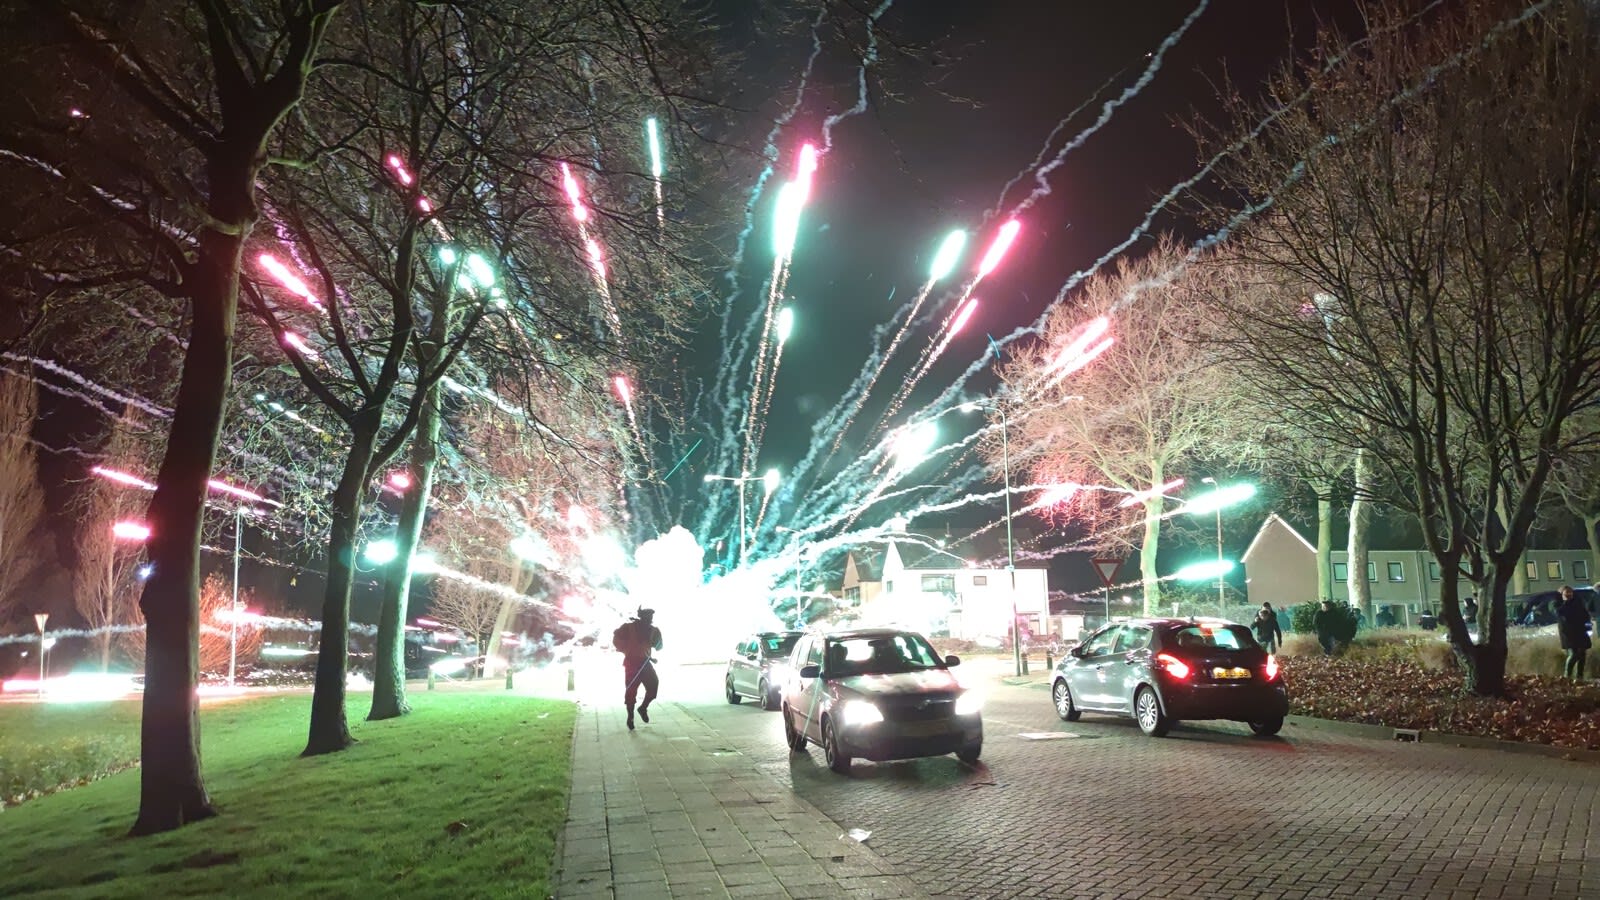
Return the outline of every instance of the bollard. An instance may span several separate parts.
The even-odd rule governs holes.
[[[1054,665],[1053,651],[1047,649],[1046,654],[1046,665],[1047,671],[1053,671],[1055,664]]]
[[[1021,674],[1025,676],[1029,674],[1029,662],[1028,657],[1025,655],[1021,657],[1021,667],[1022,671]]]
[[[575,690],[575,671],[573,667],[569,665],[567,673],[567,684],[566,689],[570,692]]]
[[[430,667],[428,671],[427,680],[427,690],[431,691],[435,689],[436,672]]]
[[[505,690],[514,690],[513,679],[513,671],[509,665],[506,670],[505,683]]]

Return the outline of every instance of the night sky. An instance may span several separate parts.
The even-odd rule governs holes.
[[[1030,166],[1061,119],[1101,92],[1048,147],[1046,158],[1096,120],[1103,105],[1139,80],[1155,51],[1199,4],[1152,0],[1138,3],[931,2],[893,5],[883,21],[888,30],[933,50],[920,61],[886,60],[877,72],[894,99],[836,125],[803,219],[788,290],[797,325],[785,352],[759,467],[787,468],[803,455],[816,417],[836,402],[872,349],[872,331],[916,291],[939,240],[956,226],[973,232],[963,266],[970,267],[997,224],[1036,184],[1029,173],[1001,197],[1004,185]],[[1160,194],[1198,169],[1197,150],[1183,123],[1216,114],[1218,91],[1229,81],[1254,94],[1265,76],[1308,43],[1319,18],[1352,27],[1349,1],[1215,2],[1208,4],[1145,87],[1049,175],[1050,194],[1022,215],[1023,231],[1003,264],[979,289],[980,309],[907,405],[928,401],[986,350],[985,332],[997,337],[1036,320],[1066,280],[1128,236]],[[781,138],[779,174],[786,177],[800,142],[817,139],[822,120],[855,102],[855,65],[844,54],[823,55],[804,104]],[[751,264],[743,270],[747,291],[764,281],[770,261],[767,201],[758,209]],[[925,325],[899,351],[874,395],[880,407],[932,331]],[[1155,228],[1195,238],[1203,232],[1177,208],[1156,218]],[[791,81],[799,72],[803,54],[773,57],[762,78]],[[956,527],[994,520],[998,509],[953,513]],[[988,391],[994,385],[980,376],[969,388]]]

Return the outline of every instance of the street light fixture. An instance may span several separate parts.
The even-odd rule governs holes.
[[[728,476],[709,473],[703,476],[703,482],[708,483],[716,481],[726,481],[735,483],[738,487],[740,516],[739,535],[739,565],[743,564],[747,549],[747,516],[744,486],[750,482],[759,481],[763,483],[766,494],[770,495],[781,483],[781,474],[774,468],[759,476],[751,476],[746,470],[739,476]]]
[[[1217,584],[1220,616],[1225,605],[1225,573],[1232,568],[1232,563],[1225,563],[1223,555],[1223,537],[1221,513],[1223,509],[1248,499],[1256,493],[1255,485],[1248,483],[1221,486],[1214,477],[1201,478],[1202,483],[1211,485],[1213,490],[1185,502],[1185,510],[1192,515],[1202,515],[1207,512],[1214,512],[1216,525],[1217,567]]]
[[[1009,454],[1008,421],[1003,404],[993,399],[984,399],[967,403],[962,408],[972,410],[981,408],[992,410],[1000,416],[1002,428],[1002,454],[1004,489],[1007,556],[1007,569],[1010,581],[1011,609],[1011,629],[1015,674],[1020,677],[1023,673],[1023,666],[1018,618],[1011,497],[1011,484],[1009,472]]]

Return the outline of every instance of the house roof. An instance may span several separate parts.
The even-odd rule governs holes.
[[[1306,550],[1314,554],[1317,550],[1312,544],[1284,519],[1274,512],[1270,514],[1259,529],[1241,558],[1241,562],[1248,561],[1261,539],[1270,529],[1277,528],[1287,532],[1299,541],[1304,546]]]

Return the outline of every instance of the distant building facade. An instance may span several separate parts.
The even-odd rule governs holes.
[[[912,536],[862,544],[848,552],[841,589],[842,606],[862,625],[891,624],[967,640],[1002,637],[1009,634],[1013,599],[1011,575],[1004,567],[981,567],[924,539]],[[1016,612],[1036,632],[1044,631],[1048,614],[1047,569],[1040,567],[1017,567],[1015,574]]]
[[[1250,603],[1272,602],[1275,607],[1289,606],[1317,600],[1316,547],[1277,514],[1269,514],[1242,558]],[[1364,574],[1375,609],[1391,605],[1412,615],[1438,608],[1444,574],[1427,550],[1369,549],[1367,570]],[[1563,584],[1584,585],[1591,583],[1593,556],[1587,548],[1554,550],[1538,549],[1524,552],[1523,565],[1529,592],[1555,590]],[[1350,578],[1347,550],[1331,552],[1333,597],[1348,602]],[[1458,574],[1458,594],[1463,598],[1477,592],[1476,585]]]

